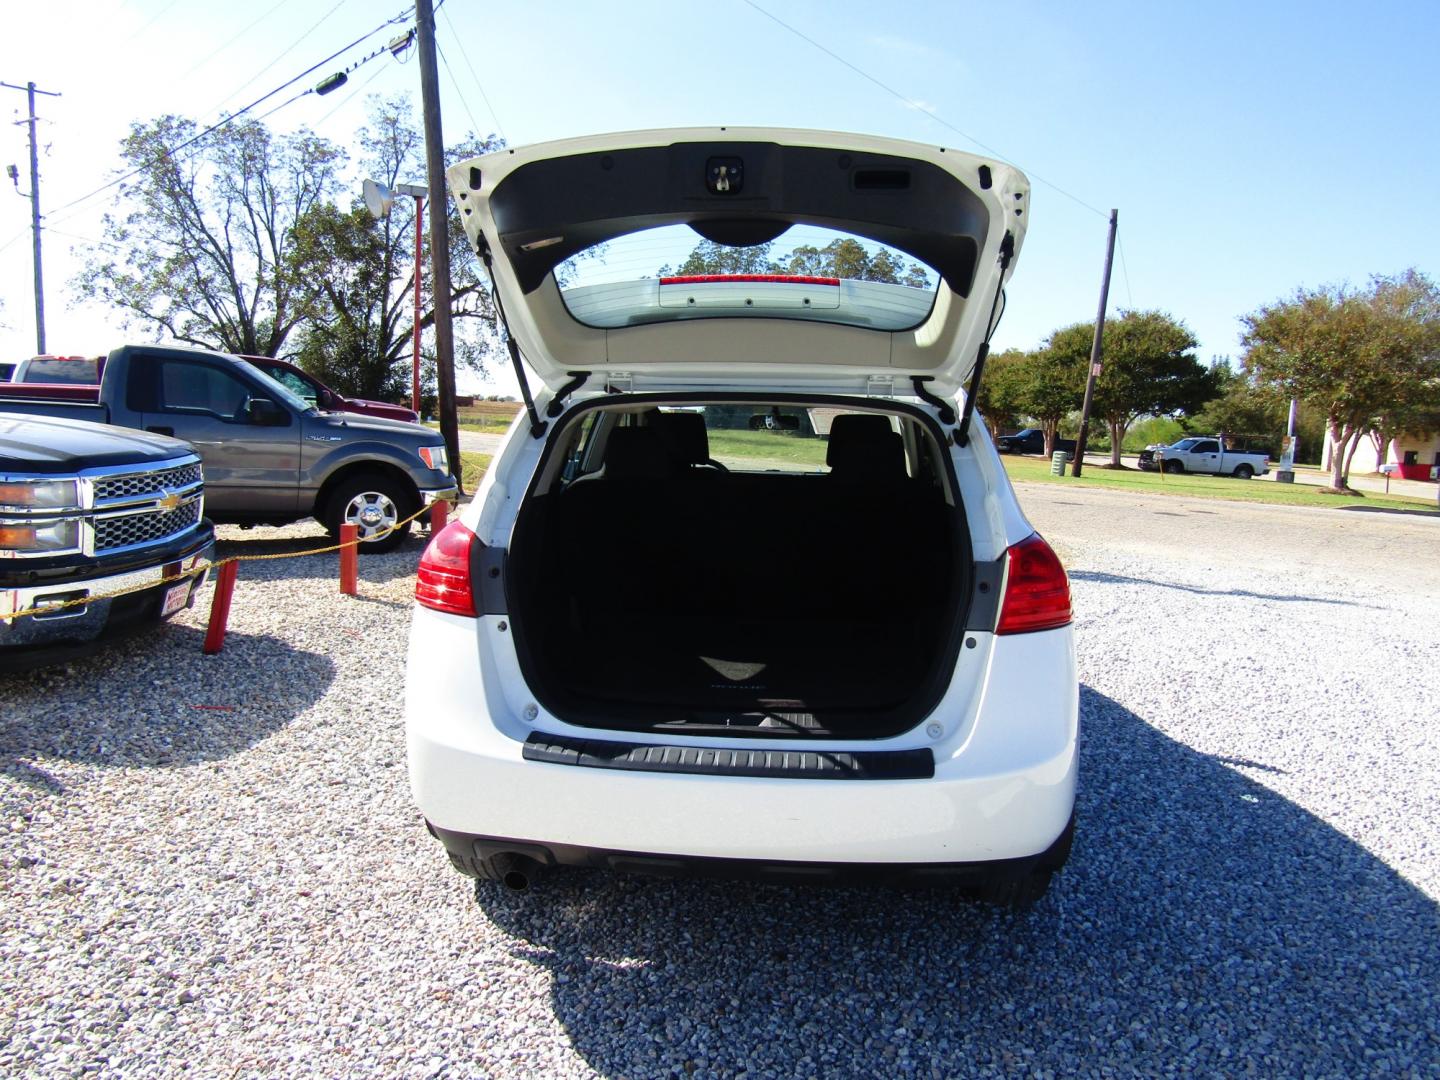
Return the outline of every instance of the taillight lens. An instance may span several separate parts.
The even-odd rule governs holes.
[[[1055,628],[1071,623],[1072,615],[1068,576],[1055,553],[1038,533],[1007,549],[1008,571],[997,634],[1015,634]]]
[[[477,616],[470,572],[472,546],[478,542],[475,534],[457,519],[450,523],[432,538],[422,556],[417,574],[416,599],[422,606],[438,611],[473,617]]]

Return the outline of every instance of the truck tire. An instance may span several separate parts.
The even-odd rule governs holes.
[[[1184,472],[1183,464],[1177,460],[1166,460],[1163,464],[1163,470],[1167,473],[1176,474],[1180,474]]]
[[[414,511],[415,495],[399,481],[380,473],[364,473],[346,479],[337,486],[331,495],[324,513],[323,524],[331,534],[338,537],[342,524],[356,524],[362,542],[357,549],[361,554],[378,554],[393,550],[403,542],[410,530],[410,521],[396,527],[395,523],[409,516]]]
[[[1248,480],[1252,478],[1254,474],[1254,470],[1252,466],[1243,463],[1234,470],[1233,476],[1238,479],[1243,480]]]

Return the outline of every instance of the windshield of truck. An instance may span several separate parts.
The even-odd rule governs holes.
[[[1171,449],[1188,452],[1194,447],[1199,440],[1194,438],[1186,438],[1172,445]]]
[[[259,376],[268,391],[272,390],[276,399],[287,404],[296,411],[302,413],[314,410],[314,403],[307,401],[296,394],[283,384],[256,365],[247,363],[253,373]]]
[[[713,317],[780,318],[827,322],[891,331],[914,328],[926,319],[934,306],[939,274],[898,250],[845,232],[814,226],[794,225],[772,242],[748,246],[726,246],[702,239],[687,225],[672,225],[626,234],[586,250],[556,267],[555,274],[566,308],[576,320],[591,327],[608,328]]]

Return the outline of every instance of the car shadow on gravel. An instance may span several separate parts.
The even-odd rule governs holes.
[[[257,560],[243,563],[239,572],[241,579],[260,578],[276,580],[333,579],[339,581],[339,552],[333,552],[304,556],[299,553],[330,546],[336,542],[319,528],[313,535],[300,536],[266,537],[266,530],[258,529],[251,534],[227,529],[230,535],[217,540],[215,555],[217,560],[234,556]],[[414,575],[429,534],[412,532],[393,552],[381,554],[361,554],[358,560],[358,575],[361,582],[382,583]]]
[[[604,1075],[864,1075],[1075,1072],[1102,1069],[1143,1073],[1372,1074],[1433,1068],[1440,1038],[1440,908],[1348,836],[1233,769],[1170,739],[1102,694],[1082,690],[1084,740],[1077,841],[1071,863],[1036,909],[1021,915],[968,905],[949,892],[779,887],[567,873],[544,879],[526,895],[478,882],[474,894],[482,912],[515,938],[514,950],[552,975],[552,1010],[587,1063]]]
[[[285,727],[325,694],[336,673],[332,659],[269,635],[229,632],[219,655],[202,655],[203,628],[172,624],[113,645],[92,656],[32,672],[8,675],[0,683],[0,771],[35,790],[60,794],[65,786],[41,762],[53,758],[100,767],[171,767],[222,759],[243,751]]]
[[[1230,596],[1271,601],[1299,602],[1378,609],[1385,610],[1376,606],[1355,601],[1298,594],[1285,594],[1263,593],[1241,589],[1212,589],[1172,582],[1095,571],[1071,570],[1069,575],[1072,580],[1110,584],[1131,584],[1160,587],[1205,596]]]

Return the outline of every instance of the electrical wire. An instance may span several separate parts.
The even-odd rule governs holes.
[[[392,18],[362,36],[234,113],[228,115],[198,134],[174,147],[166,149],[157,160],[172,158],[182,150],[196,143],[223,127],[233,122],[293,84],[306,77],[396,21]],[[112,180],[88,193],[57,208],[51,213],[56,214],[87,201],[137,175],[155,163],[151,162]],[[380,50],[365,59],[373,58]]]
[[[1000,160],[1019,166],[997,150],[946,120],[932,109],[912,99],[859,67],[762,7],[753,0],[743,0],[750,7],[860,76],[899,100],[908,107],[925,113],[938,123]],[[1025,168],[1028,176],[1099,216],[1109,218],[1106,213],[1051,181]]]
[[[455,40],[474,82],[502,140],[508,141],[502,124],[487,95],[464,45],[463,40],[456,30],[447,12],[444,18]],[[476,136],[480,134],[478,125],[476,125]]]
[[[254,84],[311,36],[344,5],[345,0],[338,1],[314,24],[293,41],[290,45],[264,67],[252,75],[239,87],[207,111],[206,115],[220,111],[225,101],[229,101]]]
[[[204,66],[221,53],[232,46],[241,38],[261,22],[285,5],[290,0],[279,0],[273,6],[257,17],[243,29],[230,36],[220,45],[194,64],[186,71],[174,80],[179,83]]]
[[[1117,242],[1120,258],[1121,269],[1127,295],[1127,304],[1129,310],[1135,310],[1126,261],[1125,256],[1123,239],[1119,237],[1117,228]]]
[[[365,90],[384,73],[391,69],[383,65],[376,69],[366,81],[351,91],[317,121],[316,126],[321,126],[343,107]]]
[[[462,104],[471,122],[472,130],[478,139],[480,135],[480,126],[470,109],[468,99],[462,91],[445,54],[437,39],[436,46],[440,59]]]

